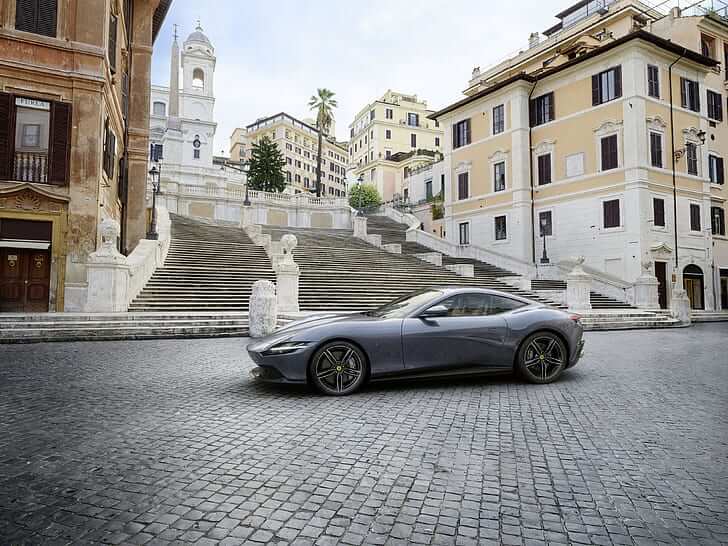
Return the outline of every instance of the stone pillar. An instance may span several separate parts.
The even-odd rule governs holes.
[[[129,303],[129,268],[126,257],[119,253],[116,247],[116,241],[120,231],[119,223],[112,219],[106,219],[101,222],[100,226],[102,241],[100,249],[89,255],[87,265],[87,296],[84,311],[92,313],[104,313],[127,312]]]
[[[253,284],[249,307],[249,337],[254,338],[263,337],[273,332],[276,328],[277,318],[276,286],[270,281],[266,280],[258,280]]]
[[[658,282],[656,277],[651,273],[652,261],[646,261],[642,263],[643,270],[642,274],[638,277],[634,283],[634,305],[640,308],[655,309],[659,309]]]
[[[281,239],[282,255],[278,261],[276,269],[277,285],[277,304],[279,312],[299,312],[299,287],[300,267],[294,262],[292,251],[297,245],[297,240],[295,236],[291,234],[285,234]]]
[[[567,276],[567,280],[566,303],[570,311],[583,311],[591,309],[590,296],[591,280],[591,276],[583,270],[582,265],[584,261],[584,257],[578,257],[576,266]]]
[[[250,226],[256,224],[255,219],[255,212],[251,206],[242,206],[241,211],[241,227],[246,228],[244,227]]]
[[[354,237],[366,240],[367,238],[367,218],[364,216],[355,216],[353,219],[353,225]]]
[[[683,325],[691,325],[691,314],[690,301],[685,290],[677,282],[672,285],[670,308],[672,317],[678,319]]]

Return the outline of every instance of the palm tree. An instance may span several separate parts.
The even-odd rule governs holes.
[[[317,88],[317,95],[312,95],[309,101],[309,106],[311,110],[317,110],[317,114],[316,123],[318,131],[318,147],[317,162],[316,185],[316,195],[321,196],[321,177],[322,149],[323,133],[328,133],[332,122],[334,118],[333,109],[338,106],[337,102],[334,98],[335,93],[325,88]]]

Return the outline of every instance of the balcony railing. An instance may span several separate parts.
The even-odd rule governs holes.
[[[48,157],[46,153],[16,152],[14,156],[14,179],[25,182],[46,183],[48,179]]]

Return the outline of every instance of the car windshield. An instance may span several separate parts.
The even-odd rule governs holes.
[[[414,310],[439,296],[443,295],[442,291],[434,290],[422,290],[397,299],[377,309],[367,312],[366,315],[370,316],[386,318],[403,318],[407,316]]]

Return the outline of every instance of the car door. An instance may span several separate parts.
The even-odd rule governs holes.
[[[450,368],[455,369],[473,367],[510,367],[512,364],[506,344],[508,333],[508,326],[498,307],[494,308],[491,295],[482,293],[464,293],[452,296],[437,304],[445,306],[448,310],[447,315],[442,317],[413,317],[405,319],[403,325],[403,353],[406,369]],[[492,315],[492,310],[499,311]]]

